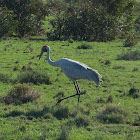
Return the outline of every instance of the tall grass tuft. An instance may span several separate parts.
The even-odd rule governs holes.
[[[46,72],[38,71],[24,71],[20,73],[17,77],[16,81],[22,83],[32,83],[37,85],[40,84],[44,83],[45,84],[51,84],[50,78]]]
[[[19,104],[25,103],[36,100],[36,99],[40,97],[41,94],[38,92],[29,87],[28,85],[24,84],[18,84],[15,86],[9,91],[8,95],[3,98],[3,99],[6,104],[10,104],[13,103],[18,105]]]
[[[108,104],[109,102],[112,103],[113,101],[113,96],[111,95],[109,95],[107,100]]]
[[[13,67],[13,71],[17,71],[19,68],[19,64],[15,64],[14,69]]]
[[[139,49],[134,51],[130,50],[126,51],[122,51],[122,54],[118,55],[117,58],[119,60],[140,60],[140,50]]]
[[[110,124],[110,123],[114,124],[118,124],[126,122],[125,121],[126,116],[127,118],[128,112],[125,112],[127,111],[121,108],[121,107],[116,105],[112,105],[110,104],[111,105],[107,105],[105,108],[98,112],[96,118],[97,116],[97,120],[101,121],[99,122]]]

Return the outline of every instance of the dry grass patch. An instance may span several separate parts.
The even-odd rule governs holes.
[[[111,105],[107,105],[105,108],[98,112],[96,118],[97,116],[97,120],[101,121],[99,122],[110,124],[110,123],[115,124],[117,124],[124,123],[126,118],[128,114],[129,113],[120,106],[116,105],[109,104]]]
[[[127,51],[122,51],[122,54],[118,55],[118,58],[116,59],[121,60],[140,60],[140,50],[134,50],[136,51],[129,50]]]
[[[9,91],[8,95],[3,98],[5,103],[8,104],[14,103],[16,104],[20,104],[33,101],[40,97],[41,94],[38,92],[29,87],[28,85],[24,84],[19,84],[15,86]]]

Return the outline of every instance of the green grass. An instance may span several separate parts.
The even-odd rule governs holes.
[[[35,38],[31,40],[24,39],[20,40],[15,38],[8,40],[2,40],[0,43],[0,72],[11,80],[4,80],[0,81],[0,139],[6,140],[11,139],[23,139],[21,140],[29,139],[33,140],[38,139],[54,140],[58,139],[79,140],[95,139],[100,140],[109,140],[116,139],[114,140],[127,139],[140,139],[140,111],[139,98],[134,98],[129,95],[130,88],[134,88],[140,90],[140,68],[140,60],[132,61],[118,60],[117,56],[130,49],[129,47],[125,48],[123,47],[123,43],[118,41],[105,43],[89,42],[81,42],[73,41],[73,43],[65,41],[46,41],[43,39]],[[45,59],[46,57],[44,52],[42,59],[40,61],[38,56],[43,45],[49,45],[51,49],[51,59],[55,61],[65,57],[82,62],[93,68],[98,70],[103,77],[103,81],[99,87],[96,87],[95,83],[85,80],[79,80],[79,87],[84,94],[80,96],[80,104],[77,106],[77,97],[62,101],[60,105],[55,106],[58,98],[65,97],[76,93],[72,82],[63,73],[60,68],[50,66]],[[19,105],[11,104],[8,105],[2,100],[17,83],[16,78],[17,80],[18,75],[22,73],[23,66],[30,66],[31,70],[45,72],[50,78],[51,84],[41,84],[27,83],[30,87],[41,94],[40,98],[34,101]],[[118,123],[110,123],[99,121],[98,114],[107,107],[113,105],[123,109],[128,113],[127,117],[124,116],[123,121]],[[89,49],[77,49],[77,47],[85,43],[92,47]],[[140,45],[139,42],[136,47],[130,48],[134,51],[138,49]],[[109,97],[114,98],[109,101]]]

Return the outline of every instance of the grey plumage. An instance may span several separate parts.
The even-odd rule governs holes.
[[[100,81],[102,81],[102,76],[97,72],[99,71],[95,70],[80,62],[65,58],[59,59],[61,60],[55,61],[55,62],[50,59],[50,50],[49,46],[43,46],[41,50],[40,58],[38,59],[40,59],[43,53],[46,52],[47,52],[47,59],[50,65],[60,67],[66,76],[73,81],[74,84],[77,92],[78,93],[59,100],[58,102],[59,104],[62,100],[78,95],[78,103],[79,101],[80,95],[80,91],[77,80],[80,79],[86,79],[90,81],[94,81],[99,87]]]

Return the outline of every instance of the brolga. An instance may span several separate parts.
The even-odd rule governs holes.
[[[97,72],[99,71],[95,70],[80,62],[72,60],[67,58],[63,58],[57,61],[55,61],[55,62],[50,59],[50,47],[48,46],[43,46],[41,50],[41,55],[40,53],[39,59],[39,61],[44,52],[47,52],[47,60],[49,64],[53,66],[60,67],[61,69],[68,78],[71,79],[75,87],[77,93],[73,95],[63,98],[58,100],[57,104],[58,104],[62,101],[69,98],[76,96],[78,96],[78,102],[79,104],[80,94],[81,92],[79,88],[77,80],[80,79],[86,79],[90,81],[94,81],[99,87],[99,85],[102,80],[102,76]]]

